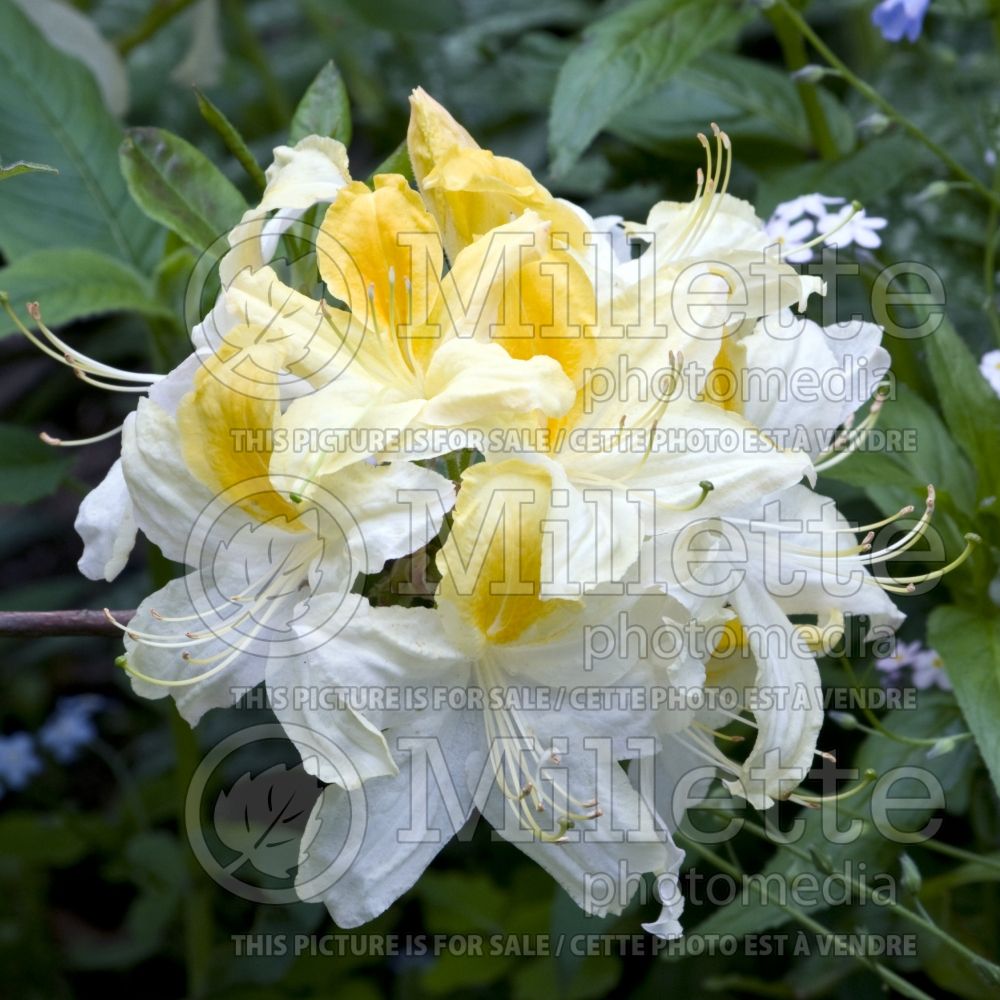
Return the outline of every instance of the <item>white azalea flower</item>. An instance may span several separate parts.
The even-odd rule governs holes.
[[[729,723],[735,716],[732,712],[706,710],[697,717],[703,728],[690,728],[664,742],[664,755],[679,752],[684,760],[713,764],[727,776],[726,787],[758,808],[768,808],[775,800],[788,797],[810,768],[823,715],[820,679],[815,662],[815,653],[833,648],[843,633],[845,615],[866,615],[871,626],[897,627],[903,619],[886,592],[904,592],[906,582],[873,575],[868,567],[915,545],[929,521],[931,505],[915,529],[886,549],[872,554],[852,538],[852,529],[837,512],[834,502],[798,485],[743,514],[703,521],[691,539],[718,536],[722,555],[710,558],[672,546],[661,555],[673,561],[695,558],[701,565],[695,575],[697,595],[725,599],[734,615],[724,642],[708,665],[706,688],[735,690],[739,704],[751,706],[757,733],[753,748],[740,765],[726,758],[706,733]],[[676,774],[676,762],[662,761],[663,775]],[[814,618],[815,624],[792,624],[791,616]],[[663,578],[673,573],[672,567],[657,574]]]
[[[590,711],[570,700],[555,708],[552,698],[578,685],[632,691],[655,684],[697,688],[703,676],[702,664],[691,658],[639,654],[637,644],[622,641],[588,673],[580,655],[589,628],[628,619],[621,627],[649,631],[664,623],[664,614],[682,610],[659,594],[580,601],[541,600],[545,524],[553,516],[546,479],[535,466],[516,460],[472,467],[464,475],[454,520],[438,561],[443,576],[435,609],[363,606],[345,627],[293,668],[299,682],[395,692],[400,690],[465,691],[473,708],[321,712],[309,721],[331,736],[357,766],[370,820],[357,858],[348,873],[323,894],[333,918],[342,926],[355,926],[375,917],[415,880],[476,807],[494,828],[555,876],[577,903],[594,914],[620,913],[636,889],[635,875],[649,870],[667,882],[661,882],[664,911],[648,928],[666,937],[679,934],[677,895],[662,888],[675,879],[681,856],[664,827],[634,791],[618,761],[649,749],[649,740],[633,746],[628,737],[642,737],[654,712],[622,707]],[[301,861],[300,881],[307,883],[343,850],[350,824],[348,789],[337,784],[328,787],[312,813],[319,827]],[[601,874],[615,885],[614,899],[595,903],[587,894],[587,877]],[[528,708],[508,707],[503,696],[526,692]],[[322,779],[343,784],[344,777],[313,760]],[[498,500],[504,529],[494,529],[491,512]],[[434,836],[412,836],[414,824],[434,831]],[[436,759],[447,772],[426,774]],[[683,725],[684,715],[663,717]]]
[[[317,482],[308,496],[295,492],[303,478],[272,473],[269,441],[280,413],[277,401],[234,394],[211,367],[203,367],[173,415],[152,400],[143,400],[124,426],[122,466],[138,526],[170,560],[189,566],[189,573],[144,600],[126,630],[124,666],[139,693],[152,698],[173,694],[182,715],[193,724],[210,708],[232,704],[239,695],[288,663],[292,624],[307,613],[320,592],[332,595],[341,621],[354,606],[350,588],[358,574],[379,572],[387,560],[404,556],[425,544],[436,533],[455,496],[451,483],[432,471],[403,462],[379,467],[360,460]],[[260,441],[245,437],[255,431]]]

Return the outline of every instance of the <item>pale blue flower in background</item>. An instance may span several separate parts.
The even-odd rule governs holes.
[[[790,263],[801,263],[811,260],[813,256],[811,248],[803,246],[815,234],[815,221],[810,218],[793,219],[775,214],[765,225],[765,230],[769,237],[781,245],[782,258]]]
[[[4,737],[0,737],[0,795],[7,789],[18,790],[26,786],[33,776],[42,770],[42,764],[37,755],[33,739],[28,733],[20,732]]]
[[[905,37],[911,42],[915,42],[921,33],[925,16],[931,0],[884,0],[872,10],[872,21],[887,41],[898,42]]]
[[[996,394],[1000,395],[1000,350],[993,350],[984,354],[981,359],[979,367],[981,372]]]
[[[827,215],[817,223],[817,228],[827,234],[823,240],[828,246],[841,248],[854,244],[865,249],[875,249],[881,245],[881,239],[877,232],[888,224],[885,218],[868,216],[864,209],[856,209],[851,205],[845,205],[836,213]]]
[[[845,204],[845,198],[812,193],[799,196],[778,205],[765,225],[765,230],[781,247],[782,258],[794,264],[812,260],[812,245],[819,242],[831,247],[841,248],[854,244],[866,249],[873,249],[881,245],[881,240],[876,231],[885,227],[888,222],[882,218],[869,216],[855,204]]]
[[[913,666],[918,656],[922,655],[922,645],[918,639],[911,642],[902,642],[897,640],[893,653],[889,656],[877,659],[874,666],[879,670],[893,675],[905,667]]]
[[[828,214],[829,210],[827,206],[844,204],[845,198],[828,196],[816,193],[802,195],[780,204],[775,208],[772,218],[795,219],[804,214],[819,218]]]
[[[106,699],[98,695],[86,694],[60,699],[54,712],[41,728],[38,735],[39,742],[59,763],[69,763],[77,757],[80,751],[97,738],[97,729],[92,717],[106,705]]]
[[[924,648],[918,639],[911,642],[897,642],[892,655],[875,660],[875,667],[887,675],[890,681],[898,681],[898,676],[904,668],[909,668],[912,686],[918,689],[937,687],[943,690],[952,690],[952,684],[943,667],[943,661],[936,651]]]
[[[919,689],[927,689],[935,686],[946,691],[952,690],[952,682],[943,668],[943,661],[936,651],[929,649],[922,652],[915,660],[911,666],[913,685]]]

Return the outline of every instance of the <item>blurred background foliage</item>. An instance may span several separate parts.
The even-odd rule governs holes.
[[[113,665],[119,644],[101,639],[2,640],[2,733],[41,733],[68,696],[95,693],[104,699],[74,753],[40,749],[34,772],[0,799],[0,963],[7,997],[54,998],[139,990],[146,997],[272,998],[479,995],[515,998],[682,995],[863,998],[880,994],[887,977],[902,994],[979,998],[998,991],[974,953],[1000,960],[1000,823],[994,779],[1000,775],[1000,632],[989,590],[996,573],[996,497],[1000,490],[1000,404],[976,371],[977,357],[997,345],[996,248],[1000,134],[1000,7],[985,0],[934,0],[919,41],[888,45],[873,26],[867,0],[798,3],[821,40],[915,126],[908,130],[837,73],[795,84],[789,71],[821,60],[784,6],[709,0],[506,0],[198,0],[0,1],[0,163],[46,163],[60,172],[12,171],[0,184],[0,284],[17,308],[37,298],[49,322],[90,355],[118,364],[161,370],[186,352],[183,295],[197,257],[254,202],[273,148],[318,128],[349,141],[353,174],[364,178],[396,150],[406,131],[408,91],[419,84],[444,103],[485,146],[525,161],[548,186],[591,209],[641,220],[656,199],[690,197],[701,151],[693,135],[716,120],[732,135],[736,156],[731,192],[752,199],[765,218],[778,203],[813,191],[855,199],[889,222],[880,251],[861,255],[862,275],[838,286],[838,316],[869,315],[869,292],[882,263],[904,260],[930,265],[943,279],[950,322],[929,339],[889,338],[900,389],[883,414],[883,427],[918,428],[918,456],[856,455],[820,485],[860,519],[920,501],[927,481],[939,487],[938,525],[952,554],[973,529],[986,539],[969,563],[938,587],[908,602],[904,639],[930,639],[949,667],[956,692],[920,691],[919,710],[825,728],[820,745],[862,769],[911,764],[933,770],[947,793],[936,843],[909,849],[922,878],[905,882],[896,908],[855,902],[827,909],[703,902],[686,910],[686,928],[712,933],[827,931],[921,934],[918,958],[872,962],[811,955],[486,957],[237,956],[233,936],[260,931],[321,934],[333,930],[321,906],[255,906],[216,888],[190,858],[180,819],[188,777],[205,750],[233,730],[270,717],[263,709],[211,714],[192,737],[167,703],[138,701]],[[75,508],[117,455],[117,440],[65,452],[45,447],[37,430],[71,438],[98,434],[123,420],[127,402],[87,386],[33,348],[0,316],[0,609],[134,606],[170,568],[141,551],[114,585],[93,585],[76,572]],[[542,871],[480,829],[470,843],[450,845],[415,888],[365,933],[634,933],[649,913],[636,906],[618,920],[585,919]],[[688,863],[703,874],[841,870],[847,860],[899,878],[902,849],[870,831],[847,848],[827,843],[811,810],[804,841],[781,849],[749,828],[716,855],[688,846]],[[879,684],[869,655],[863,650],[850,663],[824,662],[830,685]],[[271,747],[244,765],[254,773],[289,759]],[[935,747],[934,741],[969,730],[977,737]],[[911,809],[916,828],[931,811]]]

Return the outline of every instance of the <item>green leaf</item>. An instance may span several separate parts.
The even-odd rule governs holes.
[[[660,152],[665,144],[685,144],[690,148],[695,134],[704,129],[707,122],[716,121],[738,142],[755,139],[768,141],[768,160],[773,161],[776,142],[806,151],[812,148],[813,137],[796,88],[788,74],[756,60],[726,52],[705,52],[695,64],[683,69],[666,84],[608,123],[609,131],[639,146]],[[838,148],[845,154],[854,146],[854,129],[850,115],[829,91],[819,90],[819,97]],[[736,154],[744,160],[739,148]]]
[[[101,34],[93,19],[63,0],[13,0],[20,9],[42,33],[53,47],[83,63],[93,75],[106,105],[113,115],[120,116],[127,111],[129,100],[128,74],[121,55]]]
[[[132,310],[153,316],[166,316],[170,313],[156,298],[150,280],[116,258],[85,248],[40,250],[18,259],[0,272],[0,289],[8,295],[12,306],[23,318],[28,326],[32,325],[23,314],[25,303],[36,301],[41,305],[43,319],[47,325],[53,327],[84,317],[113,311]],[[0,337],[13,332],[16,327],[5,312],[0,315]]]
[[[349,100],[345,86],[334,61],[330,60],[321,69],[304,94],[293,115],[290,127],[290,140],[292,145],[311,134],[331,137],[348,146],[352,135],[352,124]]]
[[[52,246],[85,246],[124,260],[144,271],[152,266],[160,252],[157,228],[132,204],[118,167],[116,152],[122,134],[119,126],[106,109],[91,73],[78,61],[54,49],[12,3],[0,3],[0,148],[7,157],[49,164],[59,172],[58,178],[39,172],[21,178],[16,185],[0,184],[0,247],[9,260]]]
[[[926,340],[926,349],[931,377],[938,394],[945,421],[955,437],[987,482],[981,493],[995,496],[1000,490],[1000,400],[984,378],[972,353],[946,317],[941,316],[939,326]],[[914,310],[921,321],[927,318],[927,311],[922,307]]]
[[[966,609],[953,606],[940,606],[931,613],[928,625],[928,642],[942,657],[953,685],[955,695],[992,778],[994,786],[1000,792],[1000,668],[1000,617],[981,617]]]
[[[897,134],[880,137],[839,160],[808,163],[771,174],[760,185],[755,203],[759,212],[766,217],[776,205],[800,195],[817,191],[830,195],[858,201],[865,205],[899,186],[922,165],[926,157],[921,146],[910,138]]]
[[[195,92],[200,112],[205,120],[218,134],[229,151],[233,154],[261,192],[266,186],[265,174],[240,133],[220,108],[196,87]]]
[[[45,444],[33,433],[22,427],[8,424],[0,424],[0,500],[0,504],[25,504],[49,495],[58,488],[68,468],[68,459],[64,451]]]
[[[415,183],[412,166],[409,157],[406,142],[404,139],[372,172],[368,180],[370,186],[376,174],[395,173],[404,176],[411,184]]]
[[[854,878],[866,870],[870,890],[884,889],[896,859],[905,845],[890,839],[875,825],[869,799],[874,787],[851,800],[826,803],[819,808],[803,810],[795,819],[802,821],[801,834],[793,841],[796,851],[820,855],[828,872]],[[795,895],[790,892],[783,898],[776,882],[787,890],[817,871],[817,864],[780,847],[757,876],[750,876],[745,891],[746,906],[741,898],[713,913],[696,926],[697,933],[729,933],[742,936],[762,932],[786,923],[796,909],[815,915],[830,907],[838,889],[801,898],[795,906]],[[961,797],[961,785],[968,781],[972,751],[966,740],[945,756],[929,757],[927,747],[906,745],[879,734],[868,736],[860,746],[851,765],[860,774],[870,769],[882,776],[902,767],[917,768],[930,772],[942,786],[948,804],[954,807]],[[895,709],[881,720],[889,731],[908,738],[926,739],[961,733],[962,721],[952,699],[943,694],[923,692],[919,711]],[[920,801],[927,794],[919,782],[900,775],[886,791],[888,805],[897,798],[901,805],[891,807],[891,825],[901,833],[922,829],[934,811]],[[708,831],[710,820],[702,814],[697,828]],[[857,836],[847,837],[848,823],[853,823]],[[832,839],[828,832],[836,827],[843,835]],[[691,840],[683,836],[681,846],[688,848]],[[757,815],[750,813],[748,821],[757,822]],[[770,898],[763,902],[762,888]],[[740,818],[738,812],[724,818]]]
[[[87,852],[88,842],[65,816],[53,811],[44,814],[24,811],[9,812],[0,819],[0,853],[6,859],[16,859],[32,865],[57,868],[73,864]]]
[[[702,0],[637,0],[597,21],[585,30],[581,44],[573,50],[559,72],[550,113],[549,146],[553,172],[560,175],[569,169],[611,119],[657,87],[701,53],[736,33],[749,16],[734,4],[722,3],[705,4]]]
[[[196,249],[205,250],[236,224],[247,207],[244,198],[232,184],[200,151],[180,137],[158,127],[129,129],[120,151],[121,168],[133,198],[148,216],[168,227]]]
[[[7,165],[0,163],[0,180],[4,180],[25,173],[43,172],[46,173],[58,174],[59,171],[54,167],[44,164],[30,162],[21,160]]]

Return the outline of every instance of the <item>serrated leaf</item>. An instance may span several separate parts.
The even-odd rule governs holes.
[[[278,878],[288,876],[298,863],[301,832],[318,794],[317,782],[299,765],[290,769],[279,763],[253,777],[248,771],[242,775],[228,793],[222,792],[216,802],[214,813],[214,825],[221,841],[241,858],[227,866],[235,872],[244,863],[249,862],[258,872]]]
[[[245,199],[226,177],[197,149],[179,136],[160,128],[136,128],[128,130],[120,151],[121,169],[133,198],[148,216],[172,230],[196,249],[205,250],[235,225],[247,207]]]
[[[549,144],[553,173],[565,173],[612,118],[648,94],[701,53],[733,34],[746,22],[748,14],[733,3],[716,2],[709,5],[700,0],[637,0],[590,25],[584,32],[581,44],[572,52],[560,70],[550,111]]]
[[[349,99],[344,83],[334,61],[330,60],[324,65],[305,92],[293,115],[290,127],[290,142],[294,144],[311,134],[331,137],[348,146],[352,135],[352,123]]]
[[[58,488],[68,469],[68,457],[63,450],[44,444],[36,434],[22,427],[8,424],[0,424],[0,504],[26,504],[51,494]]]
[[[955,696],[991,775],[995,788],[1000,792],[1000,655],[1000,617],[985,618],[967,609],[951,606],[940,606],[931,613],[928,623],[928,642],[941,656],[953,685]]]
[[[25,303],[39,301],[44,322],[51,327],[88,316],[117,311],[137,311],[150,316],[169,316],[169,311],[156,298],[150,281],[126,264],[108,255],[84,248],[40,250],[18,259],[0,272],[0,290],[7,293],[14,308],[29,327],[33,325],[24,314]],[[6,313],[0,313],[0,338],[17,329]]]
[[[6,165],[0,163],[0,180],[4,180],[25,173],[31,173],[38,172],[56,174],[59,172],[56,168],[46,164],[36,163],[22,160]]]
[[[160,252],[159,232],[131,201],[117,163],[117,148],[123,132],[105,107],[92,75],[80,62],[54,49],[13,4],[0,4],[0,148],[7,157],[49,164],[60,172],[58,177],[40,173],[22,177],[17,184],[0,184],[0,248],[11,261],[39,249],[56,246],[88,247],[126,261],[144,271],[151,268]]]

